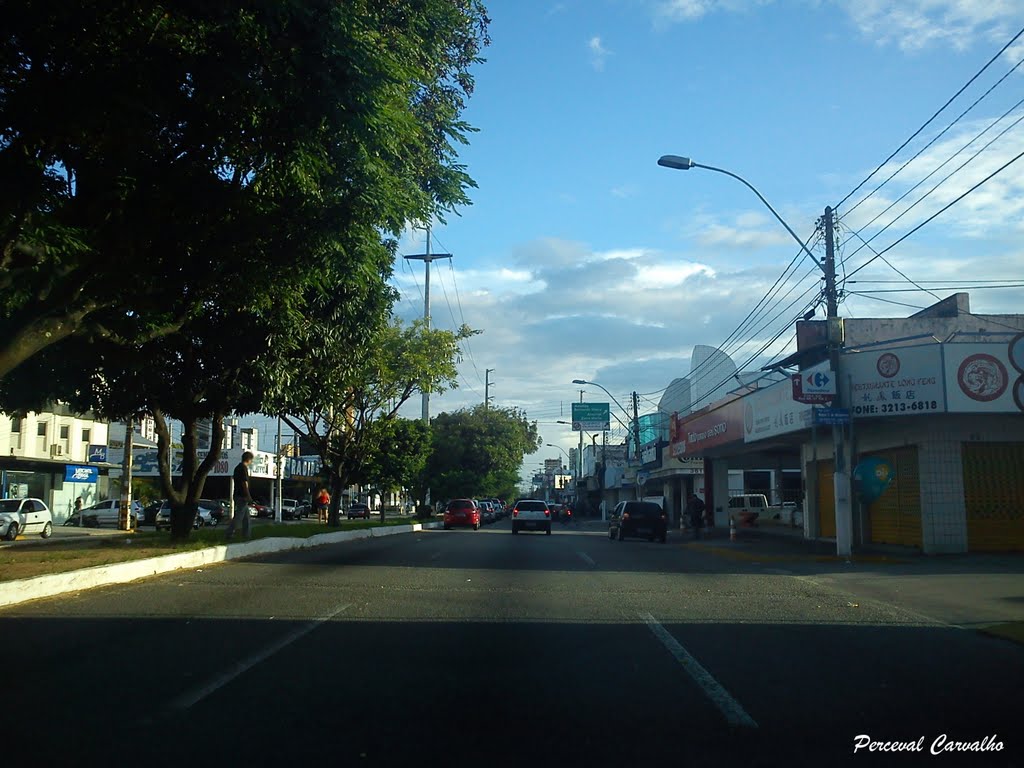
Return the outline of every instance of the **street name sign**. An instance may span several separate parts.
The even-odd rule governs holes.
[[[814,410],[814,420],[816,424],[825,425],[844,425],[850,423],[850,413],[849,409],[843,408],[839,408],[821,407]]]

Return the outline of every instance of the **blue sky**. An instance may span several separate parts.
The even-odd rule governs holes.
[[[747,189],[733,179],[703,170],[673,171],[656,166],[657,157],[670,152],[729,169],[753,183],[802,237],[810,234],[825,205],[836,204],[984,65],[1024,24],[1019,0],[561,0],[491,0],[491,44],[465,118],[479,130],[460,156],[480,188],[472,191],[473,204],[434,228],[435,248],[455,254],[452,265],[436,261],[431,275],[434,325],[450,328],[463,320],[483,332],[466,351],[458,389],[432,398],[433,414],[482,401],[484,368],[494,368],[496,404],[520,406],[540,422],[545,441],[569,448],[577,437],[556,422],[579,395],[572,378],[598,380],[623,400],[631,390],[653,394],[687,372],[693,345],[721,343],[769,288],[796,253],[796,244]],[[1024,161],[1011,167],[886,255],[913,279],[1023,278]],[[846,235],[860,228],[1024,96],[1023,65],[902,172],[851,214],[839,209]],[[877,249],[887,245],[1024,148],[1024,124],[1012,129],[874,241]],[[844,208],[851,205],[920,149],[1024,56],[1024,45],[1016,44]],[[395,311],[406,319],[422,314],[423,264],[399,262],[393,280],[404,296]],[[861,234],[873,234],[1022,113],[1018,110]],[[744,335],[733,357],[740,364],[805,308],[802,302],[775,321]],[[970,291],[975,312],[1019,312],[1024,291]],[[850,295],[839,313],[857,317],[905,315],[914,310]],[[777,312],[806,291],[814,298],[817,274],[785,284],[795,288]],[[423,232],[411,229],[402,240],[401,254],[423,252]],[[898,279],[898,275],[878,260],[857,278]],[[934,300],[921,292],[888,296],[922,307]],[[527,461],[527,469],[558,452],[545,447]],[[767,353],[779,353],[793,337],[788,330]],[[871,255],[862,249],[847,264],[850,271]],[[590,387],[586,399],[608,399]]]

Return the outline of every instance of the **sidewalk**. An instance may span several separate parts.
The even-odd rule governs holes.
[[[36,535],[19,535],[14,542],[0,541],[0,549],[17,546],[46,545],[56,542],[60,543],[77,540],[100,540],[133,535],[136,531],[125,531],[109,528],[94,528],[71,526],[58,526],[53,529],[52,535],[48,540]]]
[[[690,532],[682,532],[681,547],[753,566],[766,566],[770,572],[794,576],[847,594],[851,602],[876,601],[918,615],[923,621],[1014,636],[1024,633],[1024,553],[988,553],[945,555],[926,555],[909,548],[877,545],[855,551],[850,559],[836,555],[835,541],[827,539],[807,540],[800,531],[783,526],[762,525],[755,528],[737,528],[737,541],[729,541],[729,530],[717,528],[702,531],[702,539],[694,541]]]

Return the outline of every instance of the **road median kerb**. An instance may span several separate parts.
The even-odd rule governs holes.
[[[426,523],[330,532],[305,538],[269,537],[250,541],[213,546],[204,549],[112,564],[0,583],[0,608],[34,600],[105,586],[124,583],[184,569],[196,568],[260,555],[391,535],[441,527],[439,522]]]

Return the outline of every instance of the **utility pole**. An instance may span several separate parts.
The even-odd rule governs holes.
[[[577,496],[579,497],[579,483],[583,477],[583,432],[581,428],[579,435],[579,442],[577,460]],[[585,390],[581,389],[580,392],[580,403],[583,403],[584,394]],[[576,503],[580,503],[578,498]]]
[[[638,412],[638,395],[635,391],[632,393],[633,407],[634,435],[634,444],[636,456],[636,460],[641,464],[640,439],[640,430]]]
[[[490,374],[496,369],[485,369],[485,392],[484,409],[488,411],[490,402],[493,398],[489,395],[490,385],[491,387]]]
[[[839,370],[840,348],[843,342],[843,325],[838,316],[838,301],[836,283],[834,243],[834,215],[832,207],[826,206],[823,219],[826,249],[824,268],[828,340],[830,365],[836,385],[835,403],[841,407],[841,378]],[[845,454],[843,426],[837,424],[832,426],[834,468],[833,479],[836,522],[837,555],[849,557],[852,551],[852,511],[849,474]]]
[[[283,480],[283,467],[282,424],[281,418],[279,415],[277,427],[277,461],[275,513],[275,522],[279,523],[283,521],[282,508]]]
[[[431,231],[429,225],[426,229],[426,249],[424,254],[408,255],[403,258],[410,260],[420,260],[424,262],[425,266],[424,301],[424,320],[426,329],[430,330],[430,265],[432,261],[439,259],[451,259],[453,255],[448,253],[436,254],[430,254],[430,241]],[[429,390],[422,392],[422,418],[424,423],[429,425],[430,415],[430,394]]]
[[[133,504],[132,487],[134,428],[134,415],[127,418],[124,445],[124,455],[122,465],[122,485],[119,506],[119,515],[118,526],[120,530],[132,530],[131,513]],[[79,525],[84,525],[84,513],[80,513]]]

